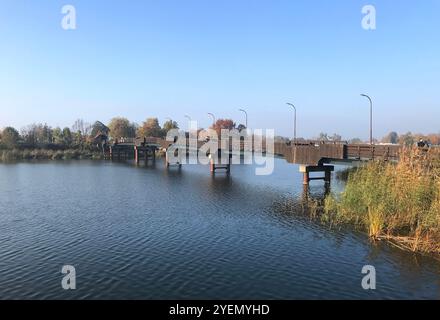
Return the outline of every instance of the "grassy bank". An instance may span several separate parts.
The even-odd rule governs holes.
[[[73,149],[59,150],[37,149],[14,149],[10,150],[6,149],[4,150],[0,150],[0,162],[20,161],[25,160],[56,160],[89,159],[97,159],[95,160],[103,159],[102,153],[90,151],[91,150],[79,150]]]
[[[367,232],[375,240],[386,239],[402,248],[416,251],[440,253],[440,151],[436,149],[425,151],[415,148],[411,148],[402,151],[400,162],[396,164],[378,161],[372,162],[349,173],[345,191],[339,195],[332,194],[325,199],[325,212],[323,217],[333,224],[351,224]]]

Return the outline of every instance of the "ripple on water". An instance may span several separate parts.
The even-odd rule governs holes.
[[[433,259],[401,252],[383,244],[374,246],[361,234],[347,230],[330,229],[301,215],[302,183],[296,167],[277,160],[273,176],[257,177],[249,167],[234,166],[231,178],[219,175],[212,179],[206,167],[198,166],[166,171],[160,162],[155,169],[136,168],[128,165],[85,162],[34,164],[0,165],[0,212],[0,298],[57,299],[133,299],[173,299],[186,298],[223,299],[364,298],[439,298],[439,266]],[[373,264],[378,271],[378,289],[374,293],[363,291],[360,285],[362,265]],[[61,289],[61,266],[72,263],[77,269],[77,290],[68,293]],[[318,194],[322,191],[318,183],[313,192]]]

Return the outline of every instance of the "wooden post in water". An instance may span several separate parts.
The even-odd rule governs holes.
[[[149,150],[145,149],[144,150],[145,166],[148,166],[149,158],[148,151]]]
[[[324,178],[325,184],[330,185],[331,183],[331,171],[329,170],[325,170],[325,176]]]
[[[303,172],[303,185],[309,185],[310,179],[309,173],[307,170]]]
[[[211,174],[214,174],[215,172],[215,163],[213,158],[211,156],[210,161],[210,170]]]
[[[320,165],[316,166],[312,165],[301,165],[300,168],[300,172],[303,173],[303,184],[305,185],[309,185],[310,181],[313,180],[324,180],[326,185],[330,185],[331,181],[331,174],[334,170],[334,166],[328,165]],[[325,176],[311,178],[310,175],[311,172],[323,172]]]
[[[139,162],[139,150],[137,146],[134,147],[135,157],[135,162],[138,166]]]
[[[218,150],[218,153],[216,154],[219,164],[216,164],[215,158],[211,153],[210,156],[210,170],[211,174],[215,174],[216,171],[220,169],[222,169],[226,170],[226,174],[230,174],[231,168],[231,155],[232,154],[228,155],[229,160],[227,164],[225,165],[220,163],[221,161],[221,150]]]

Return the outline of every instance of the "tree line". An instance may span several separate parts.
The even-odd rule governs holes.
[[[24,127],[19,131],[12,127],[7,127],[0,131],[0,147],[4,149],[10,149],[18,147],[27,148],[38,148],[93,149],[96,145],[96,138],[103,136],[111,140],[116,140],[122,138],[152,137],[165,138],[168,131],[172,129],[179,129],[178,123],[170,119],[165,122],[161,126],[157,118],[152,117],[145,120],[140,125],[125,118],[121,117],[114,117],[107,125],[97,120],[92,124],[86,123],[82,119],[78,119],[71,127],[60,128],[60,127],[53,128],[45,124],[34,124]],[[422,140],[434,145],[440,145],[440,134],[414,134],[410,132],[403,134],[399,134],[393,131],[388,134],[380,140],[375,140],[375,142],[389,143],[405,145],[413,145],[419,141]],[[232,119],[219,119],[210,127],[220,133],[221,129],[226,129],[230,130],[235,129],[242,130],[246,127],[241,124],[237,125]],[[323,141],[342,141],[341,135],[337,134],[329,135],[326,133],[320,133],[318,140]],[[351,143],[364,143],[359,139],[355,138],[347,141]],[[298,140],[305,140],[299,137]]]
[[[79,118],[72,126],[63,128],[57,127],[53,128],[46,124],[32,124],[23,128],[19,131],[12,127],[7,127],[0,131],[0,147],[4,149],[22,148],[73,149],[94,149],[98,138],[105,137],[106,140],[118,140],[122,138],[129,138],[150,137],[165,138],[168,131],[172,129],[179,129],[178,123],[170,119],[160,125],[158,118],[148,118],[143,122],[140,125],[125,118],[121,117],[114,117],[107,125],[100,121],[95,121],[92,125]],[[219,132],[223,129],[244,129],[244,125],[237,125],[232,119],[219,119],[211,128]]]
[[[440,133],[434,134],[436,133],[427,134],[415,133],[408,132],[400,135],[396,132],[392,131],[381,140],[381,142],[386,143],[399,144],[409,146],[413,145],[421,140],[433,145],[440,145]]]

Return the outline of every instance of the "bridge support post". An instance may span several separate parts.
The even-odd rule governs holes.
[[[334,166],[326,165],[320,165],[316,166],[310,165],[301,165],[300,168],[300,172],[303,173],[303,184],[305,185],[309,185],[310,181],[315,180],[324,180],[324,181],[326,185],[330,185],[331,181],[331,174],[334,170]],[[323,172],[325,176],[317,177],[310,177],[310,172]]]
[[[176,165],[180,168],[178,169],[182,168],[181,158],[179,155],[179,160],[178,162],[174,164],[170,163],[169,155],[168,154],[168,150],[166,150],[165,153],[165,158],[166,168],[168,168],[172,165]],[[153,162],[155,162],[156,156],[155,158],[155,154],[154,152],[153,158]]]
[[[303,185],[308,185],[310,181],[309,178],[310,180],[309,172],[305,171],[303,173]]]
[[[331,172],[330,170],[326,170],[325,173],[325,175],[324,180],[326,184],[330,185],[331,181]],[[332,172],[334,170],[333,168]]]
[[[221,161],[221,151],[219,148],[218,152],[217,156],[216,154],[219,163],[217,164],[215,161],[215,159],[211,153],[210,158],[210,170],[211,174],[216,174],[214,173],[218,170],[225,170],[227,174],[230,174],[231,170],[232,155],[231,151],[228,155],[228,163],[226,164],[222,164]]]
[[[134,147],[135,158],[135,162],[138,166],[139,162],[139,150],[137,146]]]

